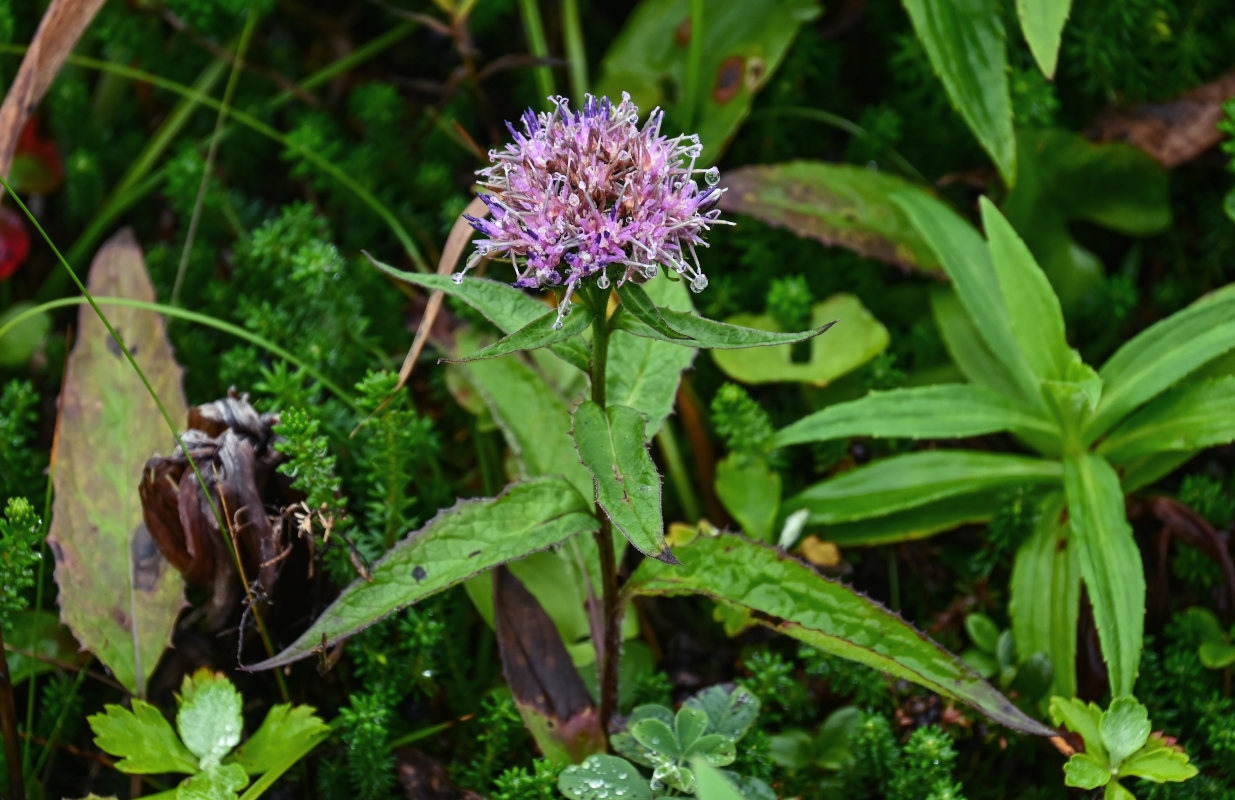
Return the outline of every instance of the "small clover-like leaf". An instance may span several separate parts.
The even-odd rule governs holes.
[[[646,719],[658,719],[667,726],[673,726],[674,714],[669,708],[656,704],[644,704],[633,709],[627,721],[627,730],[612,736],[610,742],[615,752],[643,766],[654,767],[664,759],[652,759],[652,751],[636,740],[630,732],[632,726]]]
[[[564,769],[558,779],[558,788],[569,800],[612,800],[619,797],[628,800],[651,800],[652,796],[649,783],[630,762],[616,756],[597,754],[589,756],[581,765],[569,766]]]
[[[691,747],[703,734],[708,726],[708,715],[704,711],[684,705],[678,710],[674,723],[674,731],[682,753],[689,752]]]
[[[1111,771],[1100,761],[1088,753],[1077,753],[1070,757],[1064,766],[1065,782],[1068,786],[1084,789],[1094,789],[1107,784],[1112,778]]]
[[[681,748],[674,730],[662,721],[658,719],[645,719],[630,726],[630,733],[638,742],[654,753],[670,759],[678,759],[681,755]]]
[[[732,763],[736,760],[736,746],[732,740],[720,734],[707,734],[697,739],[684,749],[684,758],[700,756],[715,766],[725,766]]]
[[[184,744],[199,758],[203,770],[217,765],[240,741],[243,722],[241,696],[229,680],[221,674],[203,668],[183,679],[180,695],[180,706],[177,716],[177,727]]]
[[[980,650],[992,655],[996,653],[998,639],[1000,634],[998,627],[988,616],[978,613],[967,615],[964,621],[965,629],[971,640]]]
[[[1106,784],[1106,788],[1103,796],[1103,800],[1136,800],[1135,796],[1127,789],[1114,780]]]
[[[652,786],[656,788],[658,783],[662,784],[683,793],[692,794],[695,790],[695,778],[692,770],[675,762],[671,762],[660,765],[654,770],[652,778]]]
[[[88,720],[95,734],[95,743],[103,750],[122,759],[115,764],[116,769],[127,773],[154,774],[167,772],[196,773],[199,769],[198,761],[179,739],[169,723],[157,708],[139,699],[134,699],[132,712],[117,705],[105,705],[104,713],[92,715]]]
[[[248,777],[243,768],[235,764],[216,765],[187,779],[178,786],[176,796],[177,800],[235,800],[238,791],[248,784]]]
[[[756,719],[760,708],[760,701],[753,693],[741,686],[717,685],[704,690],[694,695],[685,702],[686,706],[698,708],[706,712],[709,720],[708,733],[717,733],[735,741],[744,736]]]
[[[330,729],[314,712],[312,706],[302,705],[278,704],[271,708],[258,730],[237,749],[228,759],[229,763],[239,764],[250,776],[264,773],[284,764],[289,751],[299,751],[306,753],[329,733]]]
[[[1235,663],[1235,645],[1217,641],[1204,641],[1200,646],[1198,652],[1201,662],[1207,669],[1222,669]]]
[[[1110,707],[1102,716],[1100,726],[1101,739],[1107,751],[1109,766],[1118,767],[1126,758],[1142,748],[1148,740],[1151,730],[1147,709],[1133,697],[1118,697],[1112,702]]]

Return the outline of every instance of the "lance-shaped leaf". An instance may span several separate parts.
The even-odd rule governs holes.
[[[880,392],[875,391],[860,399],[828,407],[803,418],[776,433],[773,443],[777,447],[853,436],[902,437],[921,439],[966,437],[1025,428],[1037,430],[1048,435],[1057,431],[1056,427],[1031,410],[987,388],[964,384],[945,384]]]
[[[370,581],[358,580],[350,585],[293,644],[274,657],[248,668],[256,671],[295,662],[362,630],[395,611],[456,584],[469,577],[526,554],[548,548],[582,532],[596,530],[595,518],[589,513],[589,504],[561,477],[548,477],[510,486],[496,498],[463,501],[437,515],[421,529],[408,535],[373,566]]]
[[[1063,29],[1070,10],[1072,0],[1016,0],[1017,13],[1024,36],[1036,61],[1046,78],[1054,78]]]
[[[646,291],[640,285],[627,281],[616,289],[622,304],[621,308],[654,331],[668,339],[686,339],[690,338],[670,328],[659,310]]]
[[[183,579],[160,554],[143,521],[136,485],[149,454],[165,450],[170,437],[155,402],[91,307],[83,306],[79,318],[77,342],[67,362],[53,457],[55,496],[49,540],[55,559],[61,617],[84,647],[94,653],[133,694],[144,695],[145,683],[169,642],[172,628],[183,603]],[[113,306],[107,316],[135,357],[173,420],[184,420],[187,412],[179,375],[161,317],[146,311]],[[89,287],[93,294],[154,301],[154,294],[140,250],[130,230],[119,232],[101,248],[90,270]]]
[[[661,481],[646,446],[646,418],[635,409],[618,405],[603,409],[593,401],[585,401],[574,411],[572,433],[580,459],[593,476],[596,500],[617,529],[643,554],[670,564],[678,563],[665,543],[661,499]]]
[[[528,351],[552,346],[576,336],[588,328],[591,322],[590,314],[584,313],[569,314],[561,320],[561,326],[558,325],[558,311],[551,310],[507,336],[466,356],[440,359],[447,362],[467,362],[495,358],[521,351]]]
[[[1047,653],[1053,666],[1052,694],[1071,698],[1076,692],[1076,647],[1081,578],[1077,549],[1069,540],[1069,525],[1061,520],[1064,504],[1062,493],[1052,492],[1039,503],[1034,531],[1018,550],[1012,572],[1009,611],[1017,649],[1025,656],[1038,652]]]
[[[963,524],[982,522],[992,519],[1006,504],[1006,485],[991,489],[956,495],[880,516],[846,522],[827,524],[820,533],[829,541],[841,546],[869,546],[921,539],[955,528]]]
[[[1077,550],[1081,572],[1093,610],[1103,656],[1107,663],[1112,695],[1118,697],[1131,694],[1137,674],[1142,646],[1146,586],[1141,558],[1126,517],[1123,491],[1114,469],[1100,457],[1087,452],[1064,460],[1064,478],[1073,543]]]
[[[1098,371],[1105,387],[1097,408],[1085,429],[1085,444],[1091,443],[1124,416],[1143,403],[1151,399],[1209,361],[1235,348],[1235,285],[1228,285],[1143,331],[1121,347]]]
[[[1191,451],[1235,440],[1235,375],[1198,383],[1181,386],[1160,396],[1120,424],[1100,444],[1096,451],[1118,465],[1134,458],[1164,451]]]
[[[1021,391],[1007,366],[994,356],[954,291],[945,287],[939,287],[929,292],[933,316],[949,355],[962,374],[971,381],[989,388],[1008,398],[1017,398],[1021,396]]]
[[[922,451],[879,460],[809,487],[784,504],[790,509],[807,508],[811,514],[811,521],[820,523],[843,522],[880,516],[950,497],[1003,487],[1035,483],[1059,482],[1062,471],[1058,462],[1022,456],[964,451]]]
[[[431,290],[441,291],[466,303],[474,308],[505,333],[510,334],[524,327],[544,314],[546,306],[521,290],[500,282],[478,277],[466,277],[458,284],[451,276],[403,271],[369,257],[370,261],[378,268],[396,279]],[[583,371],[587,371],[589,359],[586,346],[582,339],[567,339],[548,345],[554,354]]]
[[[812,161],[797,161],[782,164],[749,166],[727,171],[722,176],[726,192],[720,198],[721,209],[754,217],[770,225],[785,228],[800,236],[816,239],[827,245],[844,247],[867,257],[877,259],[906,268],[938,273],[941,269],[936,255],[910,223],[905,214],[889,197],[892,190],[924,192],[901,178],[863,166]]]
[[[615,327],[634,335],[689,347],[709,349],[738,349],[791,344],[812,339],[830,328],[835,320],[812,330],[786,333],[743,327],[701,317],[693,313],[660,308],[663,319],[670,329],[687,338],[676,338],[662,333],[630,314],[618,315],[614,321]]]
[[[1009,69],[1000,6],[995,0],[903,0],[917,35],[954,106],[995,163],[1006,184],[1012,185],[1016,178],[1016,152],[1011,99],[1007,74]]]
[[[648,595],[700,594],[752,613],[752,619],[828,653],[862,663],[966,703],[1000,723],[1014,729],[1038,735],[1053,735],[1053,731],[1026,716],[960,659],[944,650],[892,612],[840,583],[824,578],[809,566],[773,548],[732,535],[700,536],[677,548],[683,564],[672,568],[655,561],[644,561],[630,578],[626,592]]]
[[[588,755],[605,751],[605,741],[596,707],[552,620],[536,599],[506,567],[499,567],[493,574],[494,619],[504,676],[526,725],[545,756],[552,763],[578,763]]]

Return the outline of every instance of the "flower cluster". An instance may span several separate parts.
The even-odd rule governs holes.
[[[662,111],[657,107],[640,129],[637,108],[625,92],[620,104],[588,95],[581,111],[571,111],[566,98],[551,98],[556,108],[538,115],[529,110],[522,116],[523,133],[508,124],[515,141],[489,154],[492,165],[478,173],[484,192],[479,195],[491,211],[491,218],[467,217],[475,229],[484,234],[463,272],[454,275],[456,282],[484,256],[509,256],[517,272],[516,286],[545,288],[565,284],[565,294],[559,306],[558,325],[570,309],[570,298],[581,281],[594,275],[600,289],[610,286],[609,266],[620,265],[619,285],[630,278],[654,278],[662,265],[686,277],[692,290],[701,292],[708,283],[699,266],[695,246],[707,246],[701,235],[718,222],[719,174],[715,168],[695,170],[702,148],[697,135],[661,136]],[[693,176],[701,172],[707,187],[701,189]]]

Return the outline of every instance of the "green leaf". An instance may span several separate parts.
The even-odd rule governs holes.
[[[243,725],[241,696],[232,683],[220,673],[214,673],[203,667],[191,675],[186,675],[181,683],[177,724],[182,742],[198,757],[202,770],[208,770],[216,766],[240,741]]]
[[[1100,729],[1102,711],[1095,703],[1082,701],[1078,698],[1068,698],[1057,696],[1051,698],[1049,705],[1049,713],[1054,724],[1062,726],[1080,735],[1085,744],[1087,752],[1101,763],[1106,765],[1108,758],[1101,738]]]
[[[772,444],[778,448],[800,443],[863,436],[926,439],[959,438],[1026,428],[1035,429],[1046,435],[1056,432],[1052,425],[1031,410],[985,387],[966,384],[943,384],[871,393],[860,399],[828,407],[807,416],[777,432]]]
[[[862,365],[886,348],[889,338],[887,330],[853,295],[837,294],[812,307],[811,324],[825,329],[835,319],[841,327],[836,335],[811,340],[809,360],[803,363],[793,361],[793,348],[787,345],[758,350],[716,350],[710,354],[718,367],[733,379],[747,384],[794,381],[823,386]],[[768,315],[739,314],[729,318],[732,324],[774,330],[779,326],[779,322]]]
[[[143,700],[134,698],[131,711],[117,705],[105,705],[103,713],[90,716],[88,721],[95,734],[95,744],[106,752],[121,759],[114,767],[123,772],[141,774],[155,774],[167,772],[196,773],[199,769],[197,758],[186,748],[158,709]]]
[[[1184,781],[1196,776],[1198,772],[1197,768],[1189,762],[1189,756],[1179,748],[1164,745],[1154,746],[1155,737],[1151,737],[1150,744],[1143,749],[1127,758],[1119,767],[1120,777],[1131,776],[1142,778],[1159,783]]]
[[[707,732],[721,735],[733,741],[738,741],[747,733],[757,718],[761,706],[758,697],[744,687],[737,685],[730,687],[723,685],[716,685],[701,691],[686,700],[683,705],[701,710],[706,713],[708,720]]]
[[[649,560],[642,562],[631,578],[625,591],[645,595],[700,594],[751,613],[754,620],[833,655],[859,662],[966,703],[1000,723],[1035,735],[1053,735],[1050,729],[1027,717],[955,656],[948,653],[891,612],[839,583],[826,579],[805,564],[773,548],[732,535],[698,536],[692,542],[676,544],[682,565],[673,567]]]
[[[635,800],[653,800],[649,783],[630,762],[616,756],[597,754],[590,756],[579,765],[565,767],[558,779],[558,788],[569,800],[608,800],[619,797]]]
[[[973,326],[1016,386],[1018,399],[1036,407],[1040,402],[1037,378],[1026,360],[1012,327],[1003,289],[986,243],[974,228],[940,201],[920,193],[897,193],[892,199],[904,209],[915,226],[932,247],[952,281],[953,286]]]
[[[1039,379],[1067,380],[1071,365],[1080,358],[1067,344],[1062,309],[1050,283],[1017,233],[989,199],[982,197],[979,202],[991,260],[1008,315],[1008,324],[1030,368]]]
[[[709,725],[709,719],[706,712],[691,706],[683,705],[675,715],[674,732],[683,754],[688,753],[690,749],[703,735]]]
[[[152,453],[169,452],[175,444],[150,393],[159,397],[171,419],[180,423],[187,415],[180,375],[161,317],[132,307],[112,306],[107,316],[130,350],[137,353],[150,388],[118,353],[115,341],[91,308],[83,306],[78,318],[76,342],[65,367],[53,453],[54,504],[47,544],[55,556],[61,618],[84,648],[92,652],[132,694],[145,695],[146,682],[169,643],[176,619],[185,604],[181,574],[162,557],[143,521],[140,498],[134,487]],[[156,298],[139,248],[130,229],[124,229],[102,246],[92,265],[87,285],[95,296],[117,296],[151,303]]]
[[[1223,669],[1235,663],[1235,645],[1228,643],[1213,641],[1206,641],[1201,644],[1198,650],[1199,659],[1207,669]]]
[[[631,281],[627,281],[617,288],[618,295],[621,301],[621,309],[633,316],[634,318],[665,338],[669,340],[690,338],[671,329],[664,319],[660,311],[642,286]]]
[[[252,670],[270,669],[305,658],[365,628],[397,610],[454,585],[471,576],[527,554],[544,549],[597,527],[587,502],[561,477],[545,477],[510,486],[496,498],[462,501],[440,513],[419,530],[408,535],[377,562],[371,570],[372,582],[359,580],[349,585],[296,641],[276,656],[248,668]]]
[[[243,769],[235,764],[216,765],[185,780],[177,787],[176,796],[177,800],[235,800],[238,791],[247,785],[248,778]]]
[[[868,546],[921,539],[965,524],[990,520],[1005,504],[1006,486],[993,489],[948,497],[912,508],[873,518],[830,524],[822,531],[828,540],[840,546]]]
[[[973,613],[965,617],[964,624],[967,633],[971,641],[984,652],[991,654],[995,654],[1000,632],[995,623],[986,615],[979,613]]]
[[[643,412],[648,418],[648,437],[660,432],[665,419],[672,410],[682,373],[693,361],[696,351],[691,348],[635,336],[617,329],[611,335],[606,376],[607,403],[629,406]],[[661,308],[689,311],[692,307],[689,293],[682,281],[666,280],[652,280],[643,287],[653,301]]]
[[[1006,398],[1016,398],[1021,395],[1021,390],[1006,365],[995,357],[965,310],[955,292],[950,289],[941,287],[931,291],[930,297],[933,316],[949,355],[964,376],[974,383],[985,387]]]
[[[4,629],[5,644],[10,648],[5,654],[12,686],[17,686],[28,678],[57,669],[55,662],[78,662],[84,657],[68,629],[60,623],[58,614],[54,612],[28,610],[12,613]]]
[[[1235,375],[1197,383],[1192,383],[1176,387],[1158,397],[1115,427],[1099,444],[1097,452],[1117,464],[1125,463],[1135,458],[1165,451],[1192,451],[1235,440],[1235,416],[1232,412],[1232,399],[1235,395]]]
[[[589,327],[591,323],[590,311],[570,314],[563,318],[561,328],[557,327],[558,314],[557,310],[550,310],[509,335],[464,357],[443,359],[452,362],[466,362],[501,357],[515,352],[533,350],[554,345],[577,336]]]
[[[923,44],[935,72],[940,78],[953,104],[994,162],[1007,185],[1012,186],[1016,179],[1016,151],[1011,99],[1007,74],[1009,70],[1004,32],[999,5],[993,0],[903,0],[916,33]]]
[[[293,763],[330,735],[331,729],[314,712],[314,708],[307,705],[291,705],[283,702],[272,707],[256,732],[234,751],[226,761],[240,765],[249,775],[256,775],[277,769],[285,763],[291,754],[296,753]]]
[[[1090,444],[1127,414],[1173,385],[1201,366],[1235,347],[1235,285],[1231,285],[1204,298],[1141,332],[1121,347],[1099,370],[1105,388],[1097,409],[1085,429],[1085,444]]]
[[[785,504],[788,509],[808,508],[813,522],[828,523],[865,519],[920,506],[937,500],[999,487],[1056,482],[1062,476],[1058,462],[1021,456],[967,451],[921,451],[878,460],[807,488]]]
[[[638,410],[614,404],[605,409],[591,401],[584,401],[574,412],[572,434],[581,460],[593,476],[595,499],[618,530],[643,554],[672,564],[677,562],[665,542],[661,505],[661,481],[646,446],[645,431],[646,419]]]
[[[684,757],[701,756],[714,766],[726,766],[733,763],[736,759],[736,746],[732,740],[719,734],[708,734],[698,738],[685,750]]]
[[[801,25],[817,16],[820,10],[814,0],[772,0],[760,6],[759,14],[752,14],[745,0],[707,0],[704,7],[697,78],[692,84],[689,68],[691,0],[645,0],[637,5],[601,60],[601,76],[594,91],[615,98],[628,91],[637,105],[646,111],[658,106],[671,109],[673,115],[661,133],[672,136],[685,126],[697,133],[705,148],[700,164],[706,165],[715,161],[749,112],[756,92],[771,78],[787,52]]]
[[[1077,788],[1089,790],[1106,785],[1112,778],[1110,770],[1103,764],[1088,753],[1078,753],[1071,756],[1064,766],[1065,780],[1066,785]]]
[[[1073,543],[1077,548],[1081,571],[1094,613],[1094,619],[1110,678],[1112,695],[1116,697],[1131,694],[1138,669],[1142,644],[1146,588],[1141,558],[1126,518],[1123,492],[1114,469],[1099,456],[1084,453],[1064,460],[1064,477]]]
[[[11,369],[21,367],[44,345],[52,327],[52,316],[45,311],[30,316],[6,332],[0,343],[0,368]],[[31,302],[17,302],[7,307],[0,315],[0,330],[4,329],[9,321],[26,312],[35,305]]]
[[[1076,546],[1071,542],[1068,523],[1062,520],[1064,501],[1062,493],[1054,491],[1040,501],[1032,534],[1021,546],[1016,555],[1011,578],[1009,609],[1014,637],[1022,652],[1042,652],[1048,656],[1053,667],[1052,692],[1070,698],[1076,693],[1076,645],[1080,597],[1081,575]]]
[[[781,499],[782,483],[780,474],[770,468],[766,460],[738,453],[732,453],[717,463],[715,483],[717,495],[724,507],[748,536],[763,541],[771,541],[775,533],[774,527]]]
[[[1107,711],[1103,713],[1100,724],[1100,735],[1108,756],[1108,763],[1112,766],[1118,766],[1129,756],[1143,747],[1148,740],[1151,730],[1148,712],[1145,706],[1131,696],[1115,697]]]
[[[1103,796],[1103,800],[1137,800],[1132,793],[1117,782],[1112,780],[1106,784],[1105,790]]]
[[[682,753],[679,740],[675,732],[670,726],[660,719],[654,718],[647,718],[630,725],[629,730],[634,739],[645,748],[651,752],[672,760],[680,757]]]
[[[1023,34],[1036,61],[1044,75],[1048,78],[1054,77],[1063,29],[1070,10],[1072,0],[1016,0],[1017,12]]]
[[[703,800],[744,800],[743,796],[731,782],[714,766],[705,757],[697,757],[691,760],[691,767],[695,774],[697,783],[695,796]]]
[[[615,328],[638,336],[695,348],[731,350],[791,344],[812,339],[829,329],[836,321],[829,322],[811,330],[786,333],[739,326],[702,317],[690,312],[661,309],[661,316],[673,335],[668,335],[648,325],[632,314],[621,314],[614,319]]]
[[[1120,466],[1122,474],[1122,484],[1127,495],[1153,483],[1162,477],[1172,472],[1197,455],[1197,451],[1165,451],[1135,458]]]
[[[720,207],[726,211],[752,216],[769,225],[788,229],[799,236],[816,239],[829,246],[841,246],[865,256],[908,268],[933,273],[941,272],[938,258],[910,223],[902,209],[889,200],[892,191],[919,192],[923,190],[896,176],[857,165],[811,161],[795,161],[781,164],[748,166],[726,171],[723,176],[725,191],[720,200]]]
[[[480,277],[465,277],[461,283],[456,283],[451,276],[403,271],[378,261],[369,256],[370,261],[379,269],[394,278],[426,289],[439,291],[463,301],[478,311],[504,333],[509,334],[519,330],[544,314],[546,306],[525,292],[507,284]],[[581,339],[567,339],[550,346],[553,352],[568,363],[586,372],[589,360],[586,346]]]

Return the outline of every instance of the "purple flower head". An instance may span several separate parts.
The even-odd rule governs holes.
[[[637,108],[625,92],[619,105],[587,94],[582,111],[572,111],[565,97],[550,98],[556,108],[538,115],[529,110],[522,115],[523,133],[508,124],[514,140],[501,151],[490,150],[491,166],[478,172],[484,192],[479,195],[490,211],[489,219],[467,218],[483,236],[456,282],[484,256],[508,256],[516,268],[516,287],[566,286],[557,324],[570,311],[570,298],[581,281],[595,275],[599,288],[609,287],[611,265],[620,267],[619,285],[632,278],[653,278],[663,265],[686,277],[693,292],[702,291],[708,283],[698,264],[696,246],[706,246],[702,236],[714,224],[729,224],[719,220],[719,172],[715,169],[695,170],[702,148],[697,135],[661,136],[662,111],[657,107],[640,129]],[[706,187],[701,189],[693,177],[702,172]]]

